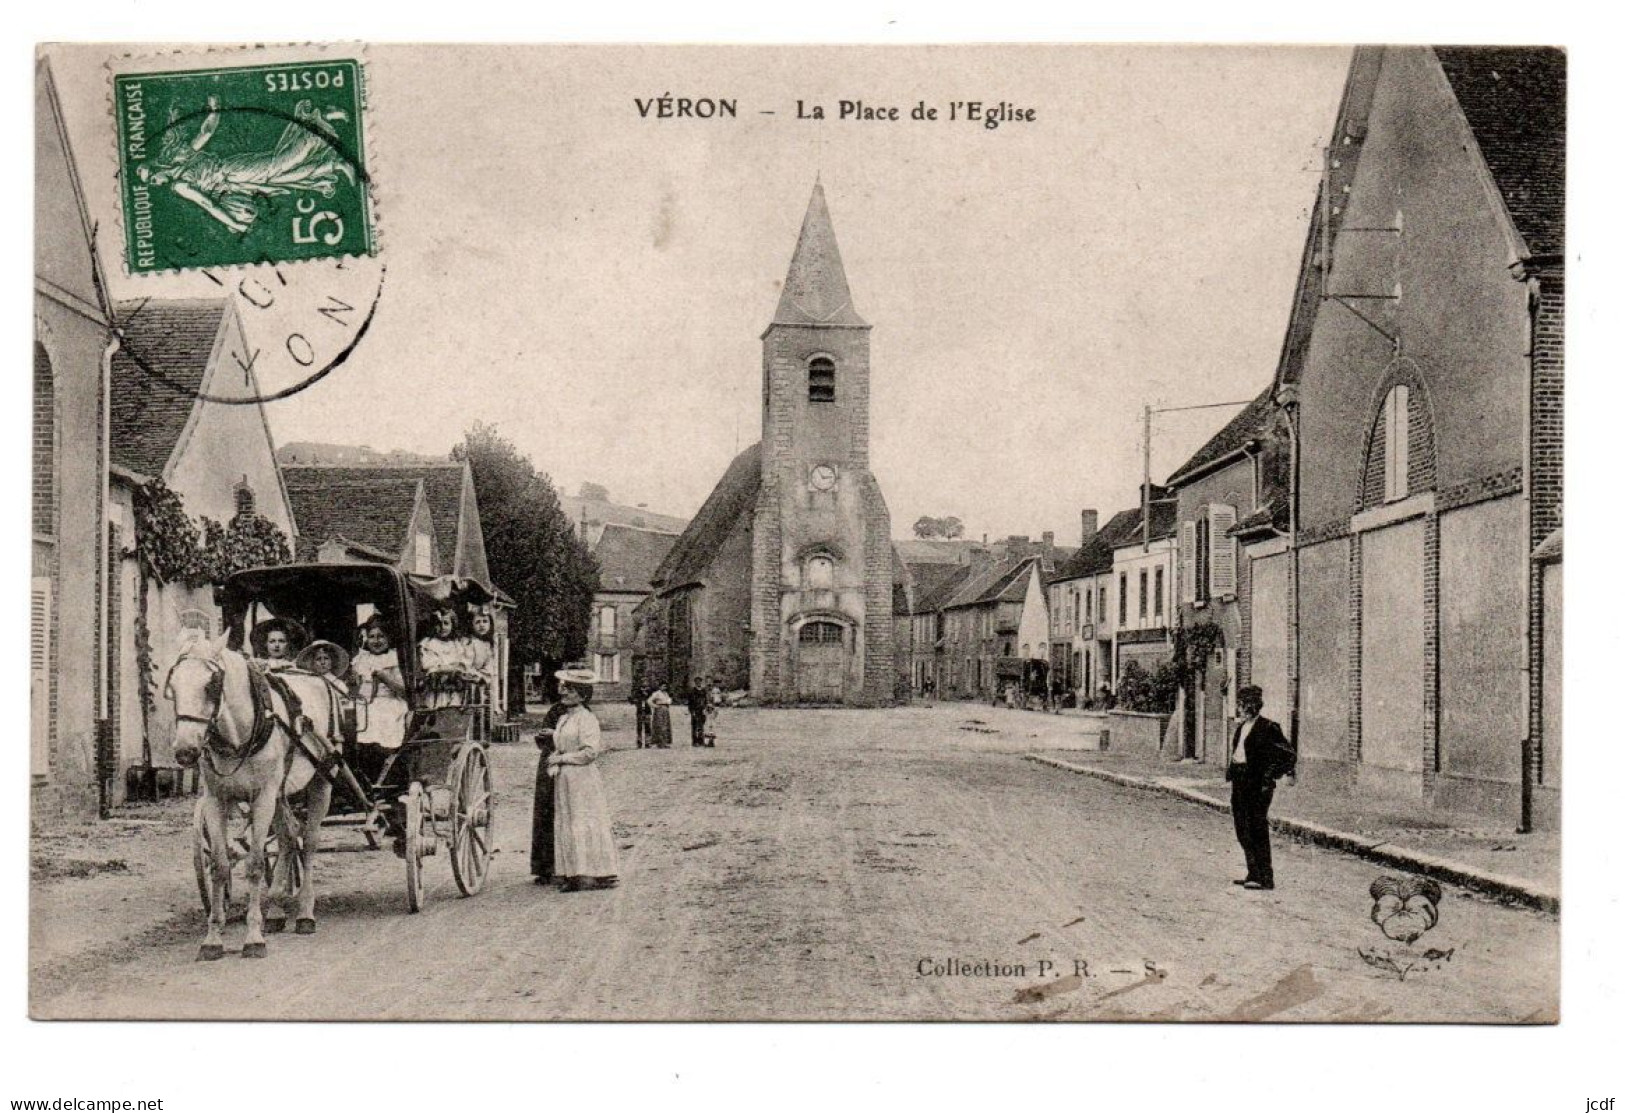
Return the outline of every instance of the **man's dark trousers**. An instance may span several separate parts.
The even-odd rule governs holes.
[[[1273,885],[1272,859],[1269,838],[1268,815],[1275,787],[1274,780],[1241,764],[1232,767],[1232,811],[1236,834],[1245,856],[1248,879],[1264,885]]]

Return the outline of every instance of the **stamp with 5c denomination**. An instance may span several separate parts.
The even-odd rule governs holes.
[[[336,58],[211,68],[116,73],[113,79],[126,265],[131,274],[202,268],[371,255],[375,244],[363,142],[364,68],[357,59]]]

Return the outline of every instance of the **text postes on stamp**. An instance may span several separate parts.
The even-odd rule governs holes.
[[[341,59],[167,72],[123,73],[114,76],[125,262],[130,273],[138,273],[369,255],[375,250],[363,141],[363,68],[357,60]]]

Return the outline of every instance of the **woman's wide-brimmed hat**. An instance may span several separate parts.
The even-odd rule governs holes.
[[[315,654],[324,650],[331,655],[333,662],[332,675],[341,676],[350,670],[350,655],[344,648],[333,642],[325,640],[316,640],[299,653],[295,660],[295,666],[309,672],[315,672]]]
[[[579,686],[593,686],[596,682],[598,677],[589,669],[563,669],[555,672],[554,676],[559,682]]]

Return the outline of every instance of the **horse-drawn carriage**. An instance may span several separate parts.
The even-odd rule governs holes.
[[[289,892],[303,889],[317,826],[358,828],[374,850],[386,842],[405,860],[408,909],[419,912],[425,902],[424,862],[446,846],[455,882],[464,896],[478,893],[486,881],[493,844],[493,785],[486,747],[492,733],[489,685],[463,671],[430,671],[416,650],[436,611],[489,606],[492,595],[474,580],[408,575],[383,565],[309,564],[256,569],[235,574],[216,592],[225,624],[224,646],[213,648],[217,671],[226,651],[245,663],[251,696],[261,683],[268,690],[246,722],[275,720],[265,731],[286,735],[288,763],[308,764],[325,784],[312,827],[284,801],[269,829],[231,841],[239,857],[249,857],[256,842],[262,842],[261,873],[275,874]],[[315,645],[353,646],[363,625],[380,627],[391,649],[390,688],[396,714],[369,727],[369,715],[382,715],[378,685],[257,658],[265,647],[254,642],[268,626],[298,629]],[[194,855],[206,911],[210,909],[218,864],[214,840],[224,825],[206,822],[210,799],[199,802]],[[211,716],[176,716],[206,722],[210,745],[222,735],[223,696],[217,693]],[[245,759],[226,750],[203,756],[206,770]],[[313,905],[301,899],[300,931],[314,930]],[[273,917],[267,929],[279,930],[280,919]]]

